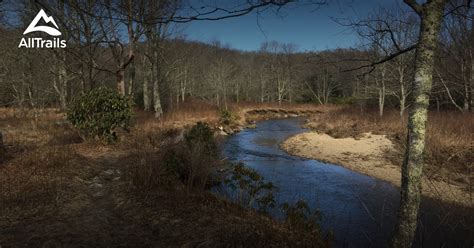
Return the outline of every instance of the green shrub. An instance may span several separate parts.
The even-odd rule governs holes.
[[[282,204],[282,208],[286,215],[286,222],[291,228],[295,230],[309,232],[315,234],[320,235],[321,231],[319,224],[318,224],[321,220],[321,216],[319,211],[311,211],[306,201],[302,200],[298,200],[295,204],[291,205],[287,203]]]
[[[266,212],[270,208],[275,207],[275,201],[273,192],[277,189],[271,182],[265,182],[263,177],[255,170],[251,168],[247,167],[242,163],[238,163],[232,167],[232,170],[229,178],[224,181],[227,185],[237,192],[237,199],[241,205],[248,207],[256,206],[259,211]]]
[[[220,114],[219,123],[223,125],[231,125],[235,124],[239,117],[238,115],[231,111],[226,109],[224,109],[220,111]]]
[[[184,138],[186,145],[189,150],[194,152],[198,152],[197,149],[199,149],[199,153],[209,156],[213,157],[217,157],[217,148],[216,144],[214,140],[214,133],[207,123],[199,122],[195,125],[188,131],[184,134]]]
[[[203,189],[207,184],[212,170],[218,161],[217,157],[218,153],[212,130],[206,123],[199,122],[184,134],[184,140],[177,144],[166,148],[163,155],[163,163],[167,170],[181,180],[187,186],[199,189]]]
[[[162,161],[165,167],[169,172],[173,174],[179,179],[184,182],[187,180],[189,172],[188,171],[186,167],[186,165],[188,162],[186,158],[188,153],[184,151],[179,145],[168,147],[164,149],[163,150],[163,161]]]
[[[106,141],[109,142],[115,141],[116,137],[115,129],[119,128],[128,129],[130,122],[132,113],[131,106],[127,98],[118,94],[116,91],[106,87],[97,87],[86,93],[75,97],[68,107],[67,118],[70,122],[84,134],[87,136],[97,137]]]

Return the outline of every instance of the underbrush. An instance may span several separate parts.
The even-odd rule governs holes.
[[[425,170],[427,175],[433,178],[440,177],[448,178],[463,183],[468,183],[470,179],[472,180],[472,167],[474,163],[474,120],[474,115],[455,112],[429,112],[427,131],[426,149],[425,156],[427,165]],[[314,115],[309,122],[308,126],[317,131],[326,133],[336,138],[352,137],[357,138],[363,133],[370,132],[374,134],[380,134],[387,135],[394,143],[397,151],[396,154],[388,154],[394,163],[401,166],[406,143],[406,133],[407,117],[401,119],[397,110],[386,110],[383,117],[379,117],[376,110],[366,112],[362,112],[358,109],[354,108],[346,108],[339,111],[333,111],[319,115]]]
[[[159,149],[153,148],[153,145],[149,146],[149,151],[142,151],[140,156],[135,158],[140,160],[133,163],[131,170],[132,184],[143,192],[151,191],[161,186],[169,184],[169,176],[174,176],[174,178],[180,181],[189,189],[204,189],[209,184],[212,171],[216,168],[219,162],[218,158],[217,149],[213,136],[213,131],[207,124],[199,122],[183,134],[183,140],[169,139],[166,143],[158,145]]]
[[[67,147],[45,147],[26,152],[20,156],[9,161],[0,166],[0,204],[2,207],[2,215],[5,217],[31,216],[47,208],[50,209],[63,202],[67,192],[71,190],[72,178],[81,174],[81,170],[77,168],[84,165],[80,157],[71,148]]]
[[[157,120],[144,113],[135,116],[136,123],[130,133],[120,134],[118,142],[112,145],[97,144],[88,142],[78,145],[70,144],[84,142],[75,129],[64,120],[64,115],[56,112],[34,117],[16,117],[0,118],[0,124],[11,158],[0,165],[0,203],[1,209],[0,224],[13,241],[20,243],[26,226],[33,225],[31,236],[44,236],[71,237],[75,240],[96,242],[95,236],[88,236],[87,230],[82,233],[83,225],[94,232],[104,227],[103,236],[112,237],[121,236],[126,242],[128,238],[114,228],[122,228],[127,235],[134,235],[150,243],[157,242],[163,246],[182,244],[188,245],[197,240],[211,246],[236,245],[287,246],[294,245],[303,246],[326,245],[320,236],[298,231],[268,217],[215,196],[206,190],[215,182],[214,174],[221,163],[218,157],[212,129],[202,122],[182,132],[184,126],[208,119],[214,124],[218,123],[219,115],[217,108],[205,105],[207,117],[198,111],[182,109],[178,112]],[[105,179],[100,183],[107,191],[102,197],[90,183],[95,180],[95,176],[109,170],[117,166],[113,171],[120,170],[122,176],[117,181]],[[137,229],[137,222],[148,232],[153,226],[157,232],[147,237]],[[95,212],[89,210],[104,211],[107,215],[106,221],[95,217]],[[44,231],[37,226],[48,226]],[[68,222],[74,222],[73,227]]]
[[[198,123],[183,133],[181,140],[177,140],[175,131],[146,138],[148,141],[152,137],[166,137],[161,144],[154,146],[149,142],[145,140],[141,150],[135,152],[121,161],[128,166],[127,180],[131,183],[133,191],[133,197],[144,206],[154,209],[161,209],[166,202],[172,202],[177,212],[186,211],[178,217],[190,221],[199,217],[199,229],[204,230],[208,233],[220,232],[219,237],[212,237],[210,242],[214,244],[246,246],[277,244],[286,246],[290,244],[306,247],[329,247],[333,237],[329,235],[324,238],[319,224],[321,219],[318,211],[312,213],[304,201],[300,201],[293,205],[285,204],[281,207],[287,217],[282,224],[270,219],[268,215],[261,215],[250,209],[255,208],[258,212],[265,213],[277,206],[273,194],[276,187],[270,182],[265,181],[263,177],[254,170],[245,166],[241,163],[235,164],[226,164],[218,159],[217,150],[213,137],[213,133],[207,124]],[[222,181],[226,187],[230,187],[237,195],[235,204],[214,195],[208,189]],[[287,234],[284,236],[276,236],[276,229]],[[242,216],[237,218],[233,216]]]

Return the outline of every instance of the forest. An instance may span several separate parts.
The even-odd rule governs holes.
[[[474,9],[471,0],[382,1],[369,9],[360,0],[267,0],[225,1],[195,0],[19,0],[0,0],[0,207],[0,247],[90,247],[172,247],[176,246],[235,247],[437,247],[472,247],[474,243],[473,167],[474,160]],[[331,22],[355,36],[352,46],[319,50],[302,49],[297,41],[263,40],[255,50],[241,50],[219,39],[197,40],[186,35],[187,25],[200,22],[237,21],[255,13],[278,16],[302,7],[312,9],[312,15],[324,15],[336,6],[349,6],[366,14],[343,13],[346,18],[333,18]]]

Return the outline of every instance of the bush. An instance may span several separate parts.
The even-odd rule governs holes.
[[[163,159],[163,163],[170,173],[174,174],[189,187],[193,187],[202,189],[207,185],[212,169],[217,162],[218,153],[212,130],[206,123],[199,122],[184,134],[184,141],[178,145],[171,146],[164,150]]]
[[[321,230],[319,224],[318,224],[321,220],[321,216],[319,211],[311,211],[306,201],[302,200],[298,200],[295,204],[291,205],[287,203],[282,204],[282,208],[286,215],[286,223],[293,229],[299,231],[303,231],[312,233],[316,235],[321,235]]]
[[[274,192],[277,188],[270,182],[265,182],[263,177],[255,170],[251,168],[247,167],[242,163],[237,163],[239,164],[234,165],[231,172],[230,177],[224,181],[232,190],[236,191],[237,195],[237,199],[241,205],[248,207],[255,206],[259,211],[266,212],[270,208],[276,207],[275,206]]]
[[[202,154],[208,155],[213,157],[217,156],[217,148],[216,144],[214,140],[214,134],[212,130],[207,123],[199,122],[195,125],[188,131],[184,134],[184,138],[187,148],[191,150],[199,149]]]
[[[226,109],[224,109],[220,111],[220,114],[219,123],[223,125],[232,125],[236,123],[236,122],[239,118],[239,116],[233,112]]]
[[[73,100],[68,107],[67,118],[70,122],[84,134],[87,136],[97,137],[101,139],[105,139],[108,143],[116,140],[116,134],[114,130],[121,128],[127,130],[130,124],[132,111],[129,101],[126,97],[120,95],[115,91],[106,87],[98,87],[73,99]]]

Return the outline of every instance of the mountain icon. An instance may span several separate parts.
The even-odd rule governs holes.
[[[24,35],[29,33],[39,31],[44,32],[52,36],[58,36],[62,33],[58,30],[58,26],[51,15],[49,18],[43,9],[41,9],[27,28],[24,32]],[[42,18],[45,23],[50,23],[50,22],[57,28],[55,28],[48,26],[36,26]]]

